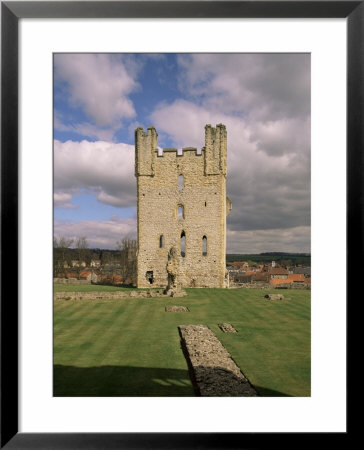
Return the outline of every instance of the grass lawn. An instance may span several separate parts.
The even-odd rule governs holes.
[[[132,288],[125,287],[112,286],[104,285],[99,285],[85,284],[83,285],[54,283],[54,292],[96,292],[94,291],[101,292],[105,292],[126,291],[130,291]],[[144,289],[139,289],[133,288],[135,290],[146,290]]]
[[[54,396],[193,396],[194,392],[189,376],[186,362],[181,349],[177,325],[200,324],[207,325],[223,344],[243,372],[261,396],[310,396],[310,290],[265,290],[187,289],[189,296],[182,298],[138,298],[111,300],[55,300],[54,305]],[[85,291],[90,290],[115,291],[121,288],[106,286],[75,285],[71,286],[55,285],[55,291]],[[168,305],[184,305],[190,309],[190,313],[165,313],[164,308]],[[223,333],[217,326],[222,322],[229,322],[239,331],[235,334]],[[272,301],[264,300],[264,294],[281,292],[290,300]]]

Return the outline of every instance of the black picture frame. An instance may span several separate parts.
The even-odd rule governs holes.
[[[1,375],[1,448],[18,449],[117,449],[212,448],[216,449],[239,448],[260,448],[277,443],[283,445],[281,433],[81,433],[18,433],[18,316],[17,287],[19,282],[17,270],[18,262],[18,138],[18,20],[24,18],[219,18],[347,18],[347,256],[347,305],[354,296],[355,280],[359,280],[363,267],[361,257],[363,253],[363,197],[364,99],[364,1],[166,1],[119,1],[113,2],[91,1],[58,2],[37,1],[3,1],[1,5],[1,177]],[[290,445],[305,444],[311,433],[297,434],[293,433],[284,435],[284,443]],[[347,433],[334,433],[337,442],[347,438],[350,430],[348,421]],[[8,299],[7,290],[10,286],[12,299]],[[320,433],[316,433],[314,442],[318,442]]]

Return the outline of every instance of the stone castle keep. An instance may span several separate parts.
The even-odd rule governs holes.
[[[152,287],[166,287],[174,277],[170,267],[177,267],[179,285],[183,287],[201,287],[220,288],[227,287],[226,266],[226,217],[231,209],[231,202],[226,196],[227,140],[226,127],[220,123],[215,128],[210,125],[205,125],[205,145],[200,152],[191,147],[183,148],[181,154],[174,148],[166,148],[159,152],[157,140],[158,136],[155,127],[149,127],[146,134],[141,126],[135,130],[135,173],[137,180],[137,220],[138,224],[137,287],[141,288]]]

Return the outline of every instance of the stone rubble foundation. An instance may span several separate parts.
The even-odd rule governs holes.
[[[225,333],[237,333],[237,330],[229,323],[222,323],[218,325],[221,330]]]
[[[189,309],[187,307],[183,306],[166,306],[165,309],[166,312],[189,312]]]
[[[222,397],[239,396],[254,397],[258,394],[243,374],[230,355],[213,333],[209,328],[203,325],[180,325],[179,328],[183,349],[191,371],[191,377],[195,386],[196,394],[200,396],[217,396]]]
[[[98,292],[94,291],[90,292],[54,292],[54,300],[96,300],[113,299],[136,298],[152,298],[161,297],[170,298],[170,295],[164,294],[164,289],[159,289],[157,290],[144,290],[138,291],[134,290],[126,291],[104,292]],[[187,295],[186,293],[181,291],[181,297]],[[175,293],[174,297],[179,297]]]
[[[286,298],[281,294],[268,294],[264,296],[266,299],[271,300],[282,300]]]

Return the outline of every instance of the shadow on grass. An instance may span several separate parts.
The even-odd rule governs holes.
[[[194,391],[187,370],[151,368],[116,366],[80,367],[60,365],[54,365],[53,380],[53,395],[57,397],[130,397],[172,396],[174,397],[185,396],[194,396]]]
[[[274,390],[259,386],[254,386],[257,392],[260,397],[292,397],[291,395],[287,394]]]
[[[200,394],[195,390],[190,377],[187,370],[151,368],[116,366],[82,367],[59,365],[55,364],[53,378],[53,396],[58,397],[170,397],[192,397]],[[263,387],[254,386],[260,397],[288,397],[289,395]]]

